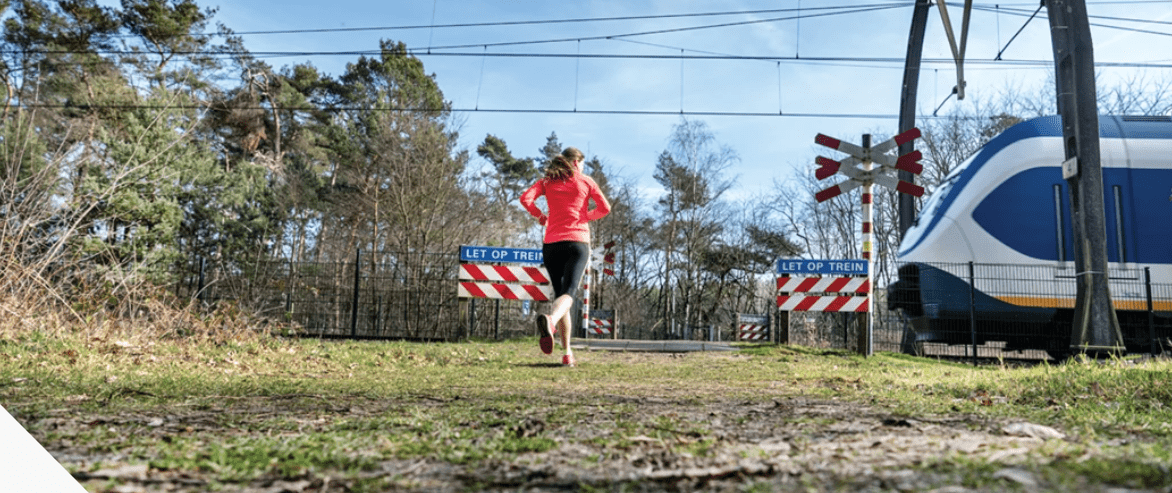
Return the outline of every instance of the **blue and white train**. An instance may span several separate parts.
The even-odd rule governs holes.
[[[1075,292],[1074,253],[1069,192],[1061,167],[1064,156],[1061,121],[1058,115],[1027,120],[1004,131],[954,170],[930,194],[914,224],[907,231],[898,252],[899,279],[888,288],[888,307],[903,310],[913,329],[903,343],[906,351],[912,342],[972,343],[974,320],[976,342],[1004,341],[1007,349],[1044,349],[1056,358],[1069,354]],[[1110,290],[1129,353],[1154,350],[1153,341],[1167,341],[1172,335],[1172,293],[1157,289],[1152,300],[1155,314],[1149,317],[1144,268],[1153,283],[1172,283],[1172,118],[1102,116],[1100,126]],[[984,272],[970,273],[969,262],[981,265]]]

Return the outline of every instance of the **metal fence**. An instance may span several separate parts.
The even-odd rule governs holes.
[[[226,269],[201,263],[199,270],[186,275],[175,288],[177,295],[197,298],[207,304],[234,302],[263,315],[292,323],[306,336],[425,340],[506,339],[533,335],[533,315],[544,309],[543,303],[503,300],[459,299],[456,295],[459,254],[357,252],[350,261],[328,262],[265,261],[243,269]],[[926,307],[938,316],[953,317],[945,328],[937,323],[929,341],[915,341],[926,334],[904,310],[888,310],[886,286],[875,286],[872,348],[876,351],[920,351],[929,355],[1038,358],[1047,357],[1037,337],[1069,341],[1071,310],[1076,289],[1074,273],[1069,266],[1041,265],[957,264],[919,264],[946,274],[958,283],[923,286],[948,306]],[[1128,347],[1146,346],[1158,351],[1168,344],[1160,338],[1172,332],[1169,310],[1172,305],[1172,284],[1152,282],[1150,271],[1143,269],[1114,269],[1109,276],[1112,295]],[[791,344],[838,349],[859,350],[859,319],[853,314],[794,313],[789,314],[788,339]],[[980,308],[989,301],[980,296],[1007,303],[1054,307],[1056,315],[1046,321],[1032,314],[979,310],[970,318],[969,306]],[[731,322],[727,328],[709,328],[705,339],[735,340],[737,328]],[[656,332],[625,324],[620,333],[623,338],[649,337]]]
[[[303,336],[326,337],[451,341],[467,338],[504,339],[533,334],[533,316],[538,308],[537,303],[494,300],[459,300],[456,295],[459,254],[365,252],[357,250],[352,260],[331,262],[262,261],[242,269],[231,269],[200,261],[194,271],[184,275],[174,288],[177,295],[197,299],[206,306],[227,302],[236,303],[258,314],[292,324]]]
[[[899,313],[910,320],[900,346],[906,353],[910,348],[909,334],[929,343],[938,351],[942,345],[952,346],[952,356],[959,347],[975,357],[996,357],[1006,354],[1020,353],[1024,357],[1046,356],[1060,357],[1071,350],[1077,282],[1075,268],[1071,263],[1051,264],[918,263],[900,266],[900,275],[905,289],[890,293],[905,306]],[[1155,282],[1150,268],[1112,268],[1107,277],[1124,344],[1130,352],[1164,352],[1172,331],[1172,284]]]

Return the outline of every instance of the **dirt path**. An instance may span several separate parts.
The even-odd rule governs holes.
[[[558,443],[552,450],[469,464],[458,464],[432,459],[382,461],[378,469],[347,476],[339,471],[317,470],[294,477],[272,477],[246,483],[214,483],[210,474],[193,471],[164,471],[126,461],[115,443],[108,443],[102,453],[74,448],[70,440],[51,442],[47,448],[65,465],[88,472],[74,475],[92,492],[194,492],[212,489],[256,493],[351,491],[356,478],[384,477],[395,491],[563,491],[590,488],[631,491],[928,491],[947,492],[978,491],[959,487],[965,478],[946,467],[928,467],[963,460],[983,459],[998,465],[988,474],[989,491],[1002,491],[1012,484],[1033,491],[1041,480],[1025,468],[1015,468],[1045,447],[1047,455],[1061,449],[1064,442],[1048,428],[1031,429],[961,416],[914,418],[891,416],[859,405],[836,401],[787,398],[761,403],[716,401],[699,404],[663,397],[604,396],[593,403],[572,426],[554,425],[542,417],[551,409],[538,404],[529,415],[520,416],[501,433],[550,436]],[[162,415],[49,416],[36,425],[59,436],[96,429],[131,430],[163,440],[183,434],[224,441],[283,411],[278,401],[237,401],[212,409],[195,411],[176,409]],[[353,403],[323,402],[292,418],[312,427],[340,419],[382,414],[392,403],[366,401]],[[468,402],[423,399],[410,405],[429,407],[462,406]],[[605,409],[616,404],[634,410],[619,418]],[[632,428],[653,431],[635,435],[623,433]]]

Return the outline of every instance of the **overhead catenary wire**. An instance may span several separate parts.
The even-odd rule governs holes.
[[[781,64],[779,60],[777,63],[778,85],[778,113],[779,115],[783,114],[783,98],[782,100],[783,92],[782,75],[781,68]]]
[[[430,53],[408,50],[407,55],[418,57],[491,57],[528,58],[577,58],[616,59],[662,59],[675,60],[681,58],[691,60],[753,60],[773,62],[810,63],[857,63],[880,64],[902,64],[906,61],[900,57],[875,57],[841,56],[801,57],[781,55],[716,55],[589,53],[543,53],[487,52],[488,45],[484,45],[485,52],[448,52]],[[308,52],[250,52],[246,54],[259,58],[267,58],[301,56],[371,56],[380,54],[380,50],[358,50],[354,51]],[[966,58],[965,64],[1012,65],[1042,67],[1050,67],[1054,61],[1045,59],[1004,59]],[[1139,68],[1172,68],[1172,63],[1142,62],[1114,62],[1096,60],[1096,67]],[[0,50],[0,53],[55,54],[74,54],[79,52],[66,50]],[[950,58],[923,58],[922,64],[953,64],[954,60]],[[122,55],[142,54],[130,51],[107,50],[94,52],[90,54]],[[171,55],[209,54],[213,52],[195,52],[175,51]],[[219,56],[238,56],[246,53],[216,52]]]
[[[797,16],[783,17],[707,25],[663,29],[616,34],[585,37],[557,38],[549,39],[499,42],[486,44],[490,46],[512,46],[538,44],[562,43],[580,40],[607,40],[619,38],[673,33],[738,26],[762,23],[779,22],[797,19]],[[906,7],[902,4],[889,5],[845,10],[840,12],[813,14],[801,17],[809,18],[814,17],[821,17],[869,12]],[[484,43],[478,43],[469,45],[453,45],[433,47],[432,50],[459,49],[480,46]]]
[[[664,30],[603,36],[593,39],[602,39],[670,48],[679,52],[661,54],[581,53],[581,38],[574,39],[578,44],[577,53],[488,53],[489,44],[477,45],[484,48],[480,53],[446,51],[424,53],[413,50],[406,51],[409,56],[481,56],[482,60],[475,104],[472,109],[450,109],[455,112],[503,112],[554,113],[564,111],[559,109],[526,109],[520,108],[480,109],[479,102],[484,79],[486,59],[492,57],[546,58],[551,57],[576,58],[578,68],[582,58],[615,59],[680,59],[680,107],[678,112],[667,112],[674,115],[747,116],[783,115],[783,89],[780,63],[844,64],[902,65],[906,61],[901,57],[801,57],[797,50],[792,57],[764,55],[745,55],[723,54],[674,47],[627,38],[648,33],[664,32]],[[758,60],[775,62],[778,72],[778,112],[688,112],[684,110],[684,60]],[[971,59],[966,62],[972,65],[996,65],[1000,70],[1006,66],[1048,68],[1052,67],[1052,60],[1002,60],[999,53],[995,59]],[[246,53],[218,52],[226,56],[252,55],[259,56],[354,55],[376,55],[382,50],[359,50],[327,52],[266,52]],[[579,87],[576,75],[573,112],[605,114],[663,114],[659,111],[637,110],[606,110],[584,111],[578,109]],[[1141,68],[1172,68],[1172,63],[1130,62],[1100,62],[1095,63],[1098,67]],[[1172,24],[1172,22],[1110,17],[1111,20]],[[923,64],[952,64],[952,59],[924,59]],[[1030,11],[1006,7],[1003,12],[1008,15],[1024,15]],[[701,29],[743,23],[726,23],[703,26],[695,26],[679,29]],[[191,52],[172,52],[177,55],[188,54],[217,54],[213,51],[195,51]],[[820,10],[816,8],[802,8],[799,3],[799,9],[773,9],[787,11]],[[105,51],[116,54],[142,54],[141,52],[119,51]],[[744,23],[769,22],[777,19],[759,19]],[[47,50],[42,53],[71,53],[64,50]],[[1172,3],[1172,0],[1136,3]],[[538,40],[531,43],[546,43],[552,40]],[[1039,12],[1040,7],[1032,13],[1035,17]],[[1156,33],[1172,37],[1172,33]],[[806,115],[827,115],[808,112]],[[877,6],[890,4],[872,4],[873,9]],[[1001,6],[997,5],[998,13],[1002,12]],[[828,9],[844,7],[823,7]],[[808,16],[798,15],[797,19]],[[836,11],[833,15],[843,14]],[[834,118],[842,116],[828,115]]]
[[[1172,32],[1166,32],[1107,24],[1091,22],[1088,24],[1093,27],[1162,36],[1172,36]],[[1145,24],[1167,25],[1172,26],[1172,21],[1164,21],[1149,19],[1140,19],[1093,15],[1088,15],[1088,19],[1100,19],[1124,22],[1131,22]],[[1037,10],[1033,14],[1029,14],[1029,10],[1017,9],[1005,9],[1006,15],[1016,15],[1024,17],[1028,15],[1032,16],[1037,14]],[[974,6],[973,10],[979,10],[988,12],[994,10],[987,7],[982,7]]]
[[[666,116],[756,117],[813,118],[846,119],[898,119],[898,114],[872,113],[849,113],[803,112],[779,114],[772,112],[735,111],[661,110],[602,109],[596,110],[536,108],[466,108],[382,107],[360,106],[338,106],[313,108],[256,106],[232,107],[236,110],[327,112],[360,111],[402,113],[502,113],[525,114],[575,114],[598,115]],[[13,107],[27,110],[40,109],[72,109],[76,110],[95,109],[133,110],[137,109],[158,110],[209,110],[206,105],[103,104],[97,105],[31,103],[14,105]],[[916,117],[924,119],[956,118],[981,120],[987,118],[978,116],[941,116],[925,114]]]
[[[437,11],[438,0],[433,0],[433,9],[431,17],[431,27],[429,30],[428,45],[429,49],[432,44],[433,37],[435,28],[435,19]]]
[[[1001,22],[1000,4],[995,5],[996,11],[996,25],[997,45],[1001,47],[1001,25],[1000,20]]]
[[[574,107],[575,111],[577,110],[579,89],[580,77],[580,71],[581,57],[579,56],[575,58],[575,75],[574,98]],[[581,53],[581,44],[579,40],[578,47],[578,55],[582,54]]]
[[[476,96],[475,104],[475,108],[479,110],[479,101],[483,84],[485,63],[487,59],[486,55],[482,60],[480,71],[479,79]],[[487,47],[485,47],[485,54],[487,54]]]
[[[340,28],[311,28],[280,30],[242,31],[229,33],[236,36],[253,35],[269,35],[325,33],[404,30],[492,27],[555,24],[575,24],[593,22],[605,22],[725,16],[742,15],[774,14],[778,13],[800,11],[800,8],[768,9],[726,11],[692,13],[597,17],[533,20],[456,23],[437,25],[433,23],[424,25],[379,26]],[[847,6],[843,5],[808,8],[804,10],[838,10],[872,6],[895,7],[907,6],[898,2],[886,2],[876,4]],[[198,36],[221,36],[223,32],[199,33]]]
[[[799,14],[798,18],[796,22],[795,31],[795,58],[800,57],[800,39],[801,17],[800,13],[801,11],[801,2],[802,1],[798,0],[797,7]]]
[[[561,42],[605,39],[617,41],[630,37],[752,24],[795,19],[793,17],[778,18],[668,29],[577,38],[566,38],[495,43],[478,43],[463,45],[433,47],[429,45],[425,51],[430,55],[432,50],[443,50],[460,48],[555,43]],[[247,52],[225,51],[187,51],[177,50],[169,52],[170,55],[233,56],[247,55],[259,58],[270,58],[300,56],[347,56],[378,55],[380,50],[303,51],[291,52]],[[428,25],[370,28],[305,29],[280,31],[259,31],[232,33],[233,35],[291,33],[299,34],[384,29],[403,29],[511,25],[537,23],[571,22],[575,19],[540,21],[518,21],[452,24],[437,26],[433,23]],[[833,6],[804,10],[840,10],[836,12],[802,15],[802,17],[819,17],[897,8],[904,6],[900,3],[884,3],[867,6]],[[69,54],[142,55],[141,51],[125,50],[97,50],[87,51],[65,50],[0,50],[0,54]],[[594,18],[589,20],[616,20],[717,15],[712,13],[672,14],[653,16],[637,16]],[[736,11],[717,13],[721,15],[746,14],[772,12],[791,12],[796,9],[772,9],[768,10]]]
[[[486,55],[492,57],[523,58],[571,58],[628,59],[652,59],[673,60],[682,58],[689,60],[705,60],[789,62],[801,63],[824,62],[840,63],[840,62],[886,64],[902,64],[906,61],[900,57],[823,56],[819,57],[799,57],[780,55],[697,55],[675,54],[618,54],[590,53],[583,54],[567,53],[524,53],[494,52]],[[965,63],[996,65],[1052,66],[1053,61],[1046,59],[1020,59],[966,58]],[[1096,60],[1096,66],[1144,68],[1165,68],[1172,65],[1152,62],[1113,62]],[[449,56],[460,57],[464,56],[479,57],[482,53],[462,52],[427,53],[409,53],[414,56],[431,56],[440,57]],[[921,63],[930,64],[954,64],[953,58],[924,58]]]
[[[445,23],[445,25],[436,25],[433,14],[431,23],[423,25],[349,27],[282,29],[254,30],[242,30],[225,34],[240,36],[293,34],[340,33],[369,32],[369,30],[404,30],[520,26],[550,25],[558,23],[607,22],[641,20],[698,18],[707,16],[773,14],[789,12],[812,11],[863,7],[868,5],[843,6],[802,7],[799,0],[797,8],[779,8],[757,9],[753,11],[731,11],[701,12],[678,14],[665,14],[606,16],[602,18],[581,18],[480,22]],[[1172,0],[1143,0],[1123,1],[1112,0],[1108,1],[1088,1],[1085,5],[1135,5],[1172,4]],[[892,6],[907,7],[906,2],[884,2],[884,4],[873,4],[869,6]],[[226,33],[197,33],[198,36],[221,36]],[[1028,1],[1017,5],[1037,5],[1038,1]],[[974,4],[974,8],[989,8],[983,4]],[[1005,7],[1014,4],[998,4]],[[434,4],[431,12],[435,12]]]
[[[1029,24],[1041,10],[1045,6],[1040,4],[1038,8],[1026,21],[1022,26],[998,52],[994,59],[1000,61],[1002,55],[1008,47]],[[999,40],[997,44],[1001,44]],[[998,19],[1001,17],[998,14]]]
[[[408,53],[414,56],[467,56],[467,54],[444,51],[436,52],[431,50],[447,50],[459,47],[483,47],[511,45],[540,44],[588,40],[603,40],[630,42],[673,49],[682,48],[634,40],[625,38],[661,33],[797,19],[801,18],[854,13],[893,8],[904,4],[872,4],[863,8],[848,10],[843,6],[812,8],[780,9],[732,12],[598,18],[594,19],[616,19],[714,15],[731,15],[737,13],[746,13],[835,9],[837,12],[794,16],[785,18],[762,19],[740,22],[586,37],[533,40],[431,47],[424,49],[409,49]],[[272,58],[302,56],[352,56],[379,55],[381,50],[368,50],[242,52],[209,50],[195,51],[171,51],[170,55],[190,55],[231,57],[245,55],[261,58]],[[602,58],[670,58],[677,56],[686,56],[697,58],[739,60],[809,60],[796,51],[793,57],[762,55],[758,56],[723,54],[698,50],[685,50],[702,55],[596,54],[572,55]],[[990,7],[978,4],[973,9],[1024,16],[1029,15],[1031,19],[1040,12],[1040,6],[1031,13],[1027,10],[1005,7],[1000,4]],[[70,50],[0,50],[4,54],[76,54],[82,51]],[[862,61],[867,62],[884,61],[903,63],[903,58],[871,59],[860,60],[853,57],[821,57],[813,60],[828,61]],[[1172,33],[1099,24],[1091,24],[1100,27],[1171,37]],[[1117,21],[1172,25],[1172,21],[1164,21],[1103,16],[1090,16]],[[103,55],[142,55],[140,51],[122,50],[93,50],[85,53]],[[562,54],[528,53],[499,53],[490,56],[553,57],[569,56]],[[342,28],[336,29],[277,31],[263,31],[263,33],[290,32],[325,32],[360,28]],[[1142,0],[1133,2],[1107,2],[1112,4],[1127,3],[1172,3],[1172,0]],[[437,27],[510,24],[506,23],[451,24]],[[1160,65],[1124,65],[1119,66],[1142,68],[1161,68]],[[556,21],[511,21],[512,23],[555,22]],[[429,26],[399,26],[399,28],[434,27]],[[1025,63],[1051,63],[1048,61],[1026,61]]]

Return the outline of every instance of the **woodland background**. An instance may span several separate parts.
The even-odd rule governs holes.
[[[519,206],[517,198],[562,147],[553,128],[543,148],[517,151],[490,133],[474,150],[458,146],[461,119],[445,99],[440,82],[399,41],[383,39],[377,56],[355,58],[341,74],[330,75],[307,63],[276,67],[254,57],[229,27],[215,22],[215,10],[188,0],[123,0],[119,8],[102,7],[92,0],[0,0],[4,20],[0,64],[5,101],[0,111],[0,302],[11,328],[30,317],[59,316],[64,324],[161,324],[159,313],[201,313],[198,293],[182,289],[198,271],[246,277],[278,262],[287,267],[360,261],[389,267],[403,287],[451,270],[450,256],[462,245],[523,247],[540,243],[540,229]],[[594,226],[594,243],[616,242],[617,264],[600,301],[649,337],[679,336],[680,328],[728,323],[735,314],[766,312],[774,262],[779,258],[859,258],[859,202],[848,194],[818,205],[813,193],[826,186],[805,172],[801,181],[777,182],[762,196],[733,200],[727,192],[737,185],[723,172],[740,158],[700,120],[683,119],[664,131],[668,144],[653,165],[660,190],[649,193],[608,169],[606,156],[588,156],[586,169],[610,199],[614,211]],[[924,171],[920,183],[929,189],[994,135],[1025,118],[1054,113],[1053,82],[1037,88],[1007,87],[990,97],[920,121]],[[1172,82],[1141,77],[1099,90],[1101,114],[1169,114]],[[894,191],[876,190],[877,286],[890,281],[899,233]],[[242,293],[228,306],[211,307],[224,317],[258,312],[257,299]],[[168,320],[161,330],[180,333],[191,330],[183,315]],[[813,163],[813,155],[778,158]]]

